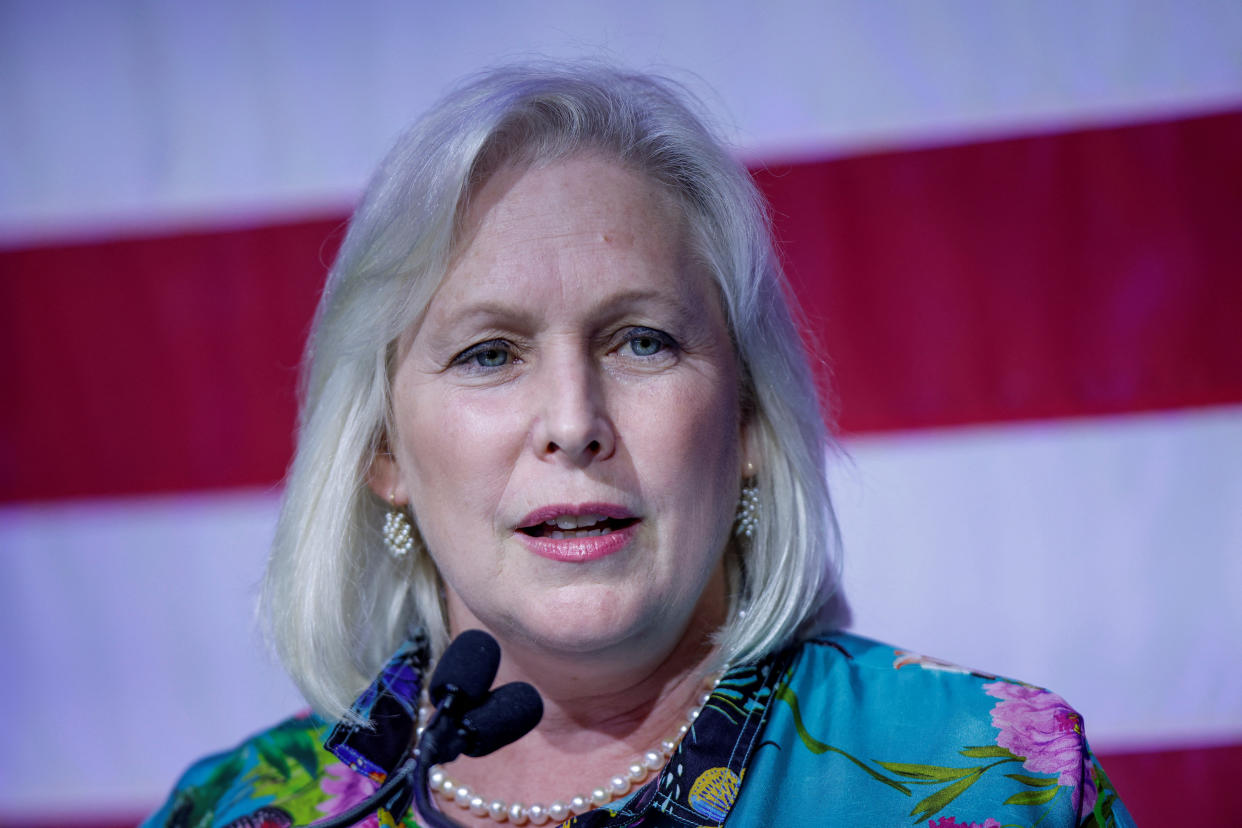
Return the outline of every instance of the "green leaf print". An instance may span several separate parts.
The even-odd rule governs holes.
[[[919,823],[929,819],[967,790],[979,779],[985,768],[977,768],[958,781],[927,797],[918,803],[911,812],[911,816],[915,817],[915,823]]]
[[[872,760],[865,762],[812,736],[806,729],[796,693],[786,684],[775,689],[774,697],[788,705],[795,730],[803,746],[815,754],[834,753],[847,759],[874,779],[910,797],[912,785],[928,786],[935,789],[916,804],[910,812],[915,824],[925,823],[946,808],[990,771],[1011,763],[1022,763],[1023,759],[1004,747],[980,745],[962,747],[958,752],[964,758],[985,761],[966,767]],[[1011,773],[1004,776],[1029,788],[1013,795],[1003,804],[1038,806],[1047,804],[1057,797],[1062,789],[1055,777],[1042,777],[1020,773]]]
[[[322,734],[305,720],[291,720],[255,738],[253,744],[261,761],[252,771],[251,778],[269,780],[273,778],[288,781],[295,777],[299,768],[308,777],[313,779],[319,776],[322,765],[320,738]],[[290,760],[296,763],[296,767],[290,764]]]
[[[1005,774],[1005,776],[1030,787],[1048,787],[1057,785],[1057,779],[1053,777],[1040,778],[1022,774]]]
[[[899,781],[886,777],[870,768],[862,761],[843,751],[819,741],[809,734],[804,725],[796,693],[786,685],[781,685],[774,693],[775,698],[786,703],[790,707],[795,729],[801,741],[806,748],[815,754],[832,753],[839,755],[853,763],[873,778],[909,796],[911,790]]]
[[[233,783],[243,771],[243,762],[241,756],[233,754],[217,764],[201,784],[188,786],[177,792],[170,824],[195,828],[212,824],[218,805],[226,800],[227,794]]]
[[[256,748],[262,763],[273,770],[281,780],[286,781],[290,778],[290,771],[289,766],[280,750],[268,740],[260,738],[256,742]]]
[[[889,771],[908,778],[930,782],[937,781],[949,781],[959,779],[978,770],[974,768],[956,768],[919,764],[878,761],[874,762]]]
[[[1023,805],[1042,805],[1052,801],[1060,792],[1060,786],[1056,786],[1048,789],[1036,791],[1022,791],[1013,795],[1006,799],[1004,804]]]
[[[1000,758],[1017,760],[1019,757],[1014,756],[1007,748],[992,745],[994,746],[973,746],[964,748],[958,752],[963,756],[970,758]]]
[[[295,729],[277,731],[282,734],[278,743],[279,749],[287,756],[297,762],[310,777],[317,778],[323,765],[322,733],[318,730],[299,727]]]

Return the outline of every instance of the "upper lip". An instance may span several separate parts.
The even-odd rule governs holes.
[[[579,504],[554,504],[540,507],[532,511],[520,520],[518,528],[532,527],[544,522],[568,515],[578,516],[595,515],[605,518],[620,520],[633,519],[637,517],[631,510],[618,504],[594,502]]]

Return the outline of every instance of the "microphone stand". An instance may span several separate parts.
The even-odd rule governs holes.
[[[413,788],[413,793],[416,810],[420,818],[427,824],[427,828],[461,828],[458,823],[437,810],[430,796],[427,782],[431,767],[435,762],[423,762],[423,757],[416,751],[414,762],[416,779]]]
[[[442,735],[441,728],[427,727],[412,754],[395,769],[377,791],[345,811],[326,820],[314,822],[309,828],[348,828],[382,807],[397,819],[406,810],[397,803],[412,790],[414,802],[419,816],[428,828],[462,828],[459,824],[437,810],[430,798],[427,782],[431,767],[439,762],[433,757],[443,752],[440,742]],[[448,725],[448,719],[437,712],[436,723],[442,720]]]
[[[432,802],[428,788],[428,779],[432,766],[454,759],[462,752],[464,732],[461,728],[461,714],[455,709],[462,705],[457,694],[449,694],[444,699],[418,740],[415,750],[405,764],[411,764],[414,777],[413,794],[417,812],[430,828],[460,828],[459,824],[439,811]]]
[[[402,788],[408,783],[410,776],[417,771],[417,763],[415,757],[411,756],[389,776],[382,786],[374,793],[345,811],[330,818],[312,823],[305,828],[346,828],[355,824],[382,807],[387,809],[406,793]],[[433,828],[460,828],[455,822],[435,822],[434,817],[427,820]],[[415,797],[417,800],[418,788],[415,784]],[[426,784],[424,776],[422,787],[425,791]]]

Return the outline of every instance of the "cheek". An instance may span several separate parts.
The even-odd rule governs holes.
[[[721,392],[715,383],[684,385],[660,401],[658,408],[649,409],[635,418],[634,428],[643,430],[642,457],[638,458],[640,479],[661,484],[666,498],[681,510],[681,517],[711,524],[719,523],[722,514],[727,512],[731,517],[740,467],[740,454],[737,402],[733,395]],[[662,411],[663,415],[651,416],[651,410]]]
[[[398,459],[416,515],[432,536],[442,528],[431,524],[439,521],[452,523],[455,517],[482,509],[492,510],[507,484],[522,442],[520,425],[513,406],[475,394],[468,405],[455,392],[438,393],[434,387],[424,387],[416,398],[419,403],[403,406],[404,414],[397,423],[402,453]]]

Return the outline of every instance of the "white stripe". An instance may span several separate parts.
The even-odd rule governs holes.
[[[276,501],[269,493],[242,492],[225,495],[8,507],[0,511],[0,618],[5,679],[0,684],[0,707],[11,717],[0,756],[0,814],[55,809],[96,815],[137,813],[153,807],[192,760],[235,744],[247,733],[269,725],[303,706],[289,681],[265,654],[254,620],[253,602],[273,524]]]
[[[925,3],[789,2],[636,0],[623,4],[544,2],[490,4],[485,14],[472,4],[396,4],[374,0],[346,4],[260,3],[232,0],[193,4],[117,0],[104,4],[9,0],[0,13],[0,240],[15,242],[77,229],[99,232],[229,215],[231,210],[270,212],[349,205],[397,130],[464,74],[509,58],[599,56],[669,72],[703,92],[749,158],[833,152],[1203,110],[1242,103],[1242,13],[1232,0],[1196,3],[1193,14],[1179,0],[1049,0],[1039,3]]]
[[[849,444],[856,465],[841,464],[835,476],[847,548],[847,592],[854,604],[857,631],[954,661],[1051,687],[1081,710],[1096,748],[1242,739],[1242,482],[1242,406],[1151,415],[1044,423],[862,439]]]
[[[835,483],[847,545],[847,586],[861,634],[1052,687],[1083,711],[1096,748],[1194,743],[1242,737],[1242,480],[1242,407],[867,438],[850,441],[853,464],[838,462]],[[252,622],[253,600],[277,505],[271,493],[238,494],[8,507],[0,511],[0,599],[6,681],[0,683],[0,705],[17,717],[0,754],[0,812],[61,808],[98,814],[153,807],[189,761],[276,721],[301,706],[288,681],[264,655]]]

